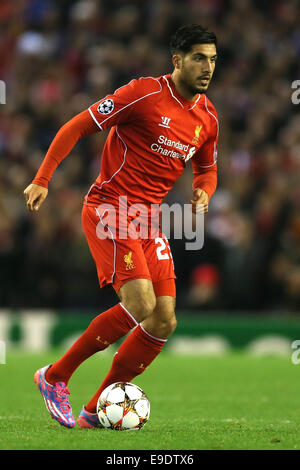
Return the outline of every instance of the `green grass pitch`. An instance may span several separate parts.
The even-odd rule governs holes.
[[[150,420],[141,431],[125,432],[95,429],[89,430],[63,428],[55,421],[51,419],[45,407],[44,402],[33,381],[33,375],[36,369],[56,360],[62,351],[52,351],[42,354],[8,353],[5,366],[0,364],[1,396],[0,426],[0,449],[15,450],[27,449],[130,450],[147,450],[256,449],[300,449],[300,404],[299,400],[300,380],[300,366],[292,364],[290,357],[251,357],[242,352],[218,357],[199,357],[172,355],[166,352],[162,353],[146,372],[132,381],[144,389],[151,402]],[[75,372],[69,384],[71,404],[76,417],[84,404],[96,390],[110,366],[112,356],[100,353],[90,358]]]

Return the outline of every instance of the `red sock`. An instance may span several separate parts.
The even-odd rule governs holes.
[[[46,374],[46,378],[47,382],[53,385],[57,382],[64,382],[67,384],[71,376],[78,366],[85,360],[97,352],[105,349],[130,331],[137,323],[132,315],[119,303],[113,307],[97,316],[90,324],[86,331],[80,337],[69,350],[65,353],[63,357],[53,364],[48,370]]]
[[[160,352],[163,346],[167,340],[156,338],[151,335],[143,329],[143,327],[139,324],[135,329],[122,343],[114,357],[111,369],[98,390],[94,396],[85,407],[86,411],[93,413],[95,413],[98,399],[103,390],[112,383],[119,382],[129,382],[138,375],[142,373],[151,363]]]

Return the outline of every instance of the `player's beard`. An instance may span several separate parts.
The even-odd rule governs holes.
[[[199,93],[205,93],[208,88],[210,81],[208,82],[207,86],[198,86],[195,84],[195,80],[192,80],[188,75],[185,68],[183,66],[181,76],[181,81],[182,85],[186,88],[189,93],[194,96],[198,94]]]

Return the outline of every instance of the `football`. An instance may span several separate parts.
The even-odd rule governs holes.
[[[107,387],[101,394],[97,403],[97,411],[100,423],[105,428],[115,430],[138,430],[142,428],[148,420],[150,415],[150,403],[146,395],[141,388],[134,384],[125,382],[117,382]]]

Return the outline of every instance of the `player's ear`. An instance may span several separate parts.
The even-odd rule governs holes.
[[[174,54],[172,57],[172,61],[175,69],[181,69],[182,59],[181,55],[179,54]]]

